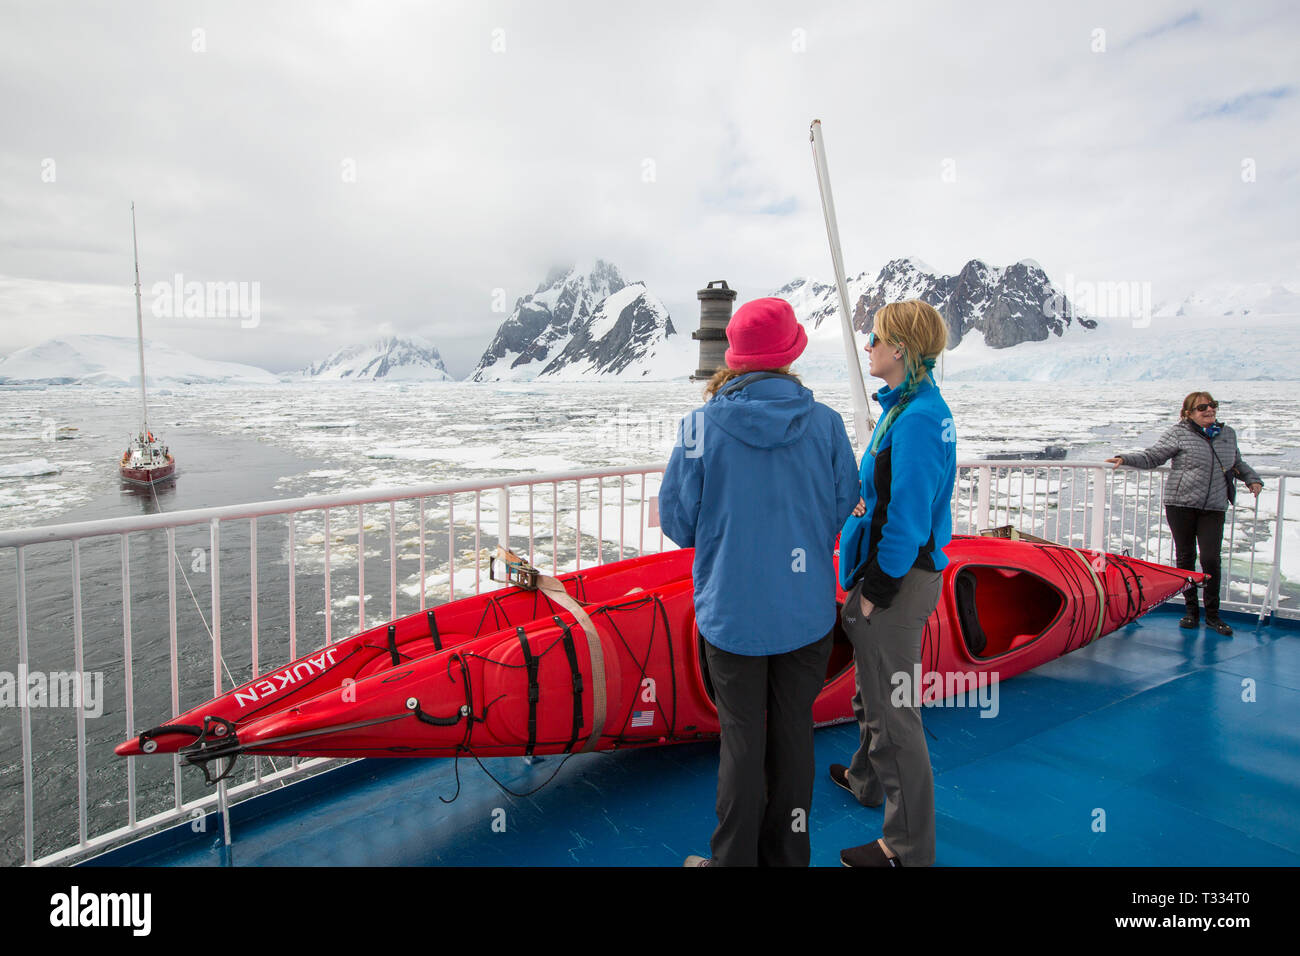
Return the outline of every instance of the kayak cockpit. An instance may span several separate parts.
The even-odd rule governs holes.
[[[954,596],[960,629],[967,651],[975,658],[985,660],[1024,648],[1039,639],[1058,617],[1064,606],[1064,596],[1048,582],[1039,576],[1020,568],[968,565],[954,575]]]

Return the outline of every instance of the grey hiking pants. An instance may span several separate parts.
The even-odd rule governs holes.
[[[908,571],[890,608],[875,608],[864,620],[859,603],[860,582],[850,590],[841,612],[841,622],[854,648],[857,690],[851,703],[860,728],[860,744],[847,771],[847,779],[859,802],[869,806],[885,801],[883,835],[885,843],[905,867],[933,865],[935,854],[935,819],[933,777],[919,708],[913,705],[914,666],[919,662],[925,621],[938,604],[942,580],[942,573],[915,568]],[[905,674],[907,695],[895,694],[895,674]]]

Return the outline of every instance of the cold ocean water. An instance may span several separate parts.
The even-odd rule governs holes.
[[[349,491],[667,461],[679,417],[700,403],[700,384],[444,384],[161,387],[151,393],[151,426],[178,458],[178,478],[155,493],[122,485],[115,466],[139,414],[135,390],[80,387],[0,388],[0,530]],[[1245,458],[1256,468],[1300,468],[1300,432],[1289,382],[1203,383],[1193,382],[1086,385],[951,382],[943,388],[956,420],[959,460],[1064,444],[1069,459],[1094,461],[1149,445],[1173,422],[1184,393],[1207,386],[1221,403],[1220,420],[1236,427]],[[369,504],[359,529],[356,507],[330,510],[330,595],[324,592],[325,524],[320,510],[294,519],[295,648],[289,653],[289,522],[280,516],[257,520],[257,673],[322,645],[327,622],[334,641],[358,629],[358,539],[363,538],[366,625],[419,610],[421,528],[416,504],[395,507],[396,590],[390,592],[389,507]],[[172,717],[168,566],[175,561],[180,710],[212,697],[212,558],[209,527],[202,524],[176,530],[174,559],[163,531],[128,536],[133,729],[136,733]],[[83,541],[80,550],[85,672],[102,672],[101,716],[86,719],[87,813],[91,836],[127,823],[123,762],[111,749],[127,737],[121,538]],[[584,564],[661,547],[647,507],[658,481],[632,478],[598,483],[572,484],[536,487],[537,522],[529,523],[526,490],[510,496],[512,544],[545,570],[573,568],[580,547]],[[444,499],[426,500],[424,600],[431,606],[488,583],[484,553],[496,540],[498,497],[492,493],[456,495],[450,516]],[[76,711],[67,707],[28,708],[32,726],[36,857],[77,842]],[[75,670],[70,545],[30,546],[25,553],[28,673]],[[253,676],[250,521],[223,521],[219,540],[223,690]],[[23,860],[21,710],[8,704],[0,709],[1,863]],[[1276,479],[1270,479],[1255,522],[1252,497],[1239,487],[1240,516],[1232,529],[1234,567],[1256,562],[1251,596],[1258,601],[1272,560],[1271,521]],[[18,674],[16,556],[0,553],[0,676]],[[172,760],[135,760],[140,819],[174,805]],[[1141,528],[1119,529],[1121,540],[1140,556],[1170,542],[1160,515]],[[1300,486],[1288,487],[1284,573],[1300,562]],[[1067,510],[1069,477],[1058,474],[1041,496],[1021,492],[1016,504]],[[808,382],[819,398],[852,420],[848,384]],[[184,801],[208,793],[197,770],[180,772]],[[272,767],[264,760],[243,762],[236,781]],[[75,439],[58,440],[59,426],[75,426]],[[1288,584],[1283,605],[1300,603]],[[551,526],[552,499],[562,514]],[[1014,481],[998,488],[1015,498]]]

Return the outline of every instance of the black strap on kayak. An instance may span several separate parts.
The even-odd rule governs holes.
[[[142,732],[138,738],[141,748],[145,750],[145,746],[151,739],[165,734],[176,733],[184,733],[200,739],[203,735],[204,731],[203,727],[195,725],[171,724],[163,724]]]
[[[466,716],[463,711],[452,717],[438,717],[422,710],[417,704],[413,711],[415,717],[422,722],[435,726],[444,727],[453,726],[457,724]]]
[[[578,663],[574,641],[570,627],[559,616],[553,616],[553,622],[563,630],[563,645],[571,671],[573,698],[573,720],[571,737],[563,752],[569,753],[578,741],[583,723],[582,704],[583,682]]]
[[[522,626],[516,626],[516,632],[524,657],[529,686],[528,691],[529,712],[528,727],[528,740],[525,752],[525,756],[533,756],[536,740],[537,714],[537,705],[539,698],[538,669],[538,660],[532,653],[528,643],[525,631]]]
[[[400,662],[400,655],[397,649],[396,638],[396,625],[391,623],[387,627],[387,637],[388,647],[391,657],[392,666],[398,666]]]
[[[430,633],[435,649],[440,651],[442,647],[435,615],[433,610],[429,609],[426,613]]]

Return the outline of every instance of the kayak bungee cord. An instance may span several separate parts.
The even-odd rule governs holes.
[[[1064,644],[1066,654],[1090,642],[1086,637],[1091,628],[1083,615],[1087,605],[1085,583],[1080,566],[1081,562],[1091,573],[1091,566],[1075,549],[1055,544],[1047,545],[1035,544],[1036,548],[1055,566],[1068,587],[1068,605],[1070,609],[1069,627]],[[1063,559],[1061,551],[1069,551],[1079,558],[1078,562]],[[1099,623],[1104,612],[1104,596],[1098,611]]]

